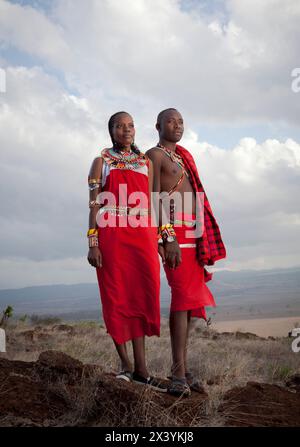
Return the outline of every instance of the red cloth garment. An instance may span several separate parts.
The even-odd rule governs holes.
[[[176,220],[189,221],[195,220],[196,214],[191,215],[176,213],[176,219],[174,225],[175,234],[181,249],[182,263],[175,269],[171,269],[164,263],[164,268],[169,285],[171,289],[171,302],[170,311],[191,311],[191,316],[201,318],[207,321],[206,315],[205,306],[217,307],[213,296],[206,284],[205,277],[204,267],[199,264],[197,257],[196,245],[197,239],[186,236],[192,230],[191,226],[185,225],[176,225]],[[189,245],[195,245],[192,247]]]
[[[214,265],[215,261],[219,260],[226,257],[226,250],[222,240],[220,230],[212,211],[211,207],[204,189],[199,177],[198,171],[193,157],[186,149],[179,145],[176,145],[176,151],[182,158],[186,169],[189,174],[191,183],[195,193],[200,192],[204,193],[204,221],[202,237],[197,238],[197,253],[198,259],[201,265]],[[212,273],[207,272],[204,268],[205,280],[208,281],[212,278]]]
[[[130,217],[116,215],[116,227],[108,226],[99,228],[99,245],[102,255],[102,267],[96,269],[102,305],[103,317],[107,331],[118,344],[122,344],[137,337],[144,336],[160,335],[160,306],[159,302],[160,284],[160,268],[157,250],[157,227],[151,226],[151,216],[146,216],[148,226],[141,227],[123,226]],[[127,198],[132,193],[139,191],[147,195],[149,205],[149,185],[148,178],[149,160],[145,166],[134,169],[129,169],[110,167],[104,160],[103,164],[104,186],[102,181],[102,190],[112,192],[116,198],[116,206],[120,206],[119,195],[119,187],[122,183],[127,185],[127,197],[122,196],[121,201]],[[127,205],[133,207],[138,206],[138,201],[136,205]]]

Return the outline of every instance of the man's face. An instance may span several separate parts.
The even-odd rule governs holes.
[[[164,113],[162,117],[161,122],[157,124],[157,129],[161,138],[171,142],[176,143],[181,140],[184,130],[183,119],[181,115],[178,111],[171,110]]]

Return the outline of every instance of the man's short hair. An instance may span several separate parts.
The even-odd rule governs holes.
[[[178,109],[172,108],[168,108],[164,110],[159,113],[157,117],[157,123],[160,124],[164,114],[167,112],[172,110],[173,111],[179,112],[176,110]]]

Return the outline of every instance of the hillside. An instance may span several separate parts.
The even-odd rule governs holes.
[[[34,326],[19,322],[7,326],[7,353],[0,353],[0,426],[104,426],[108,427],[131,426],[183,426],[187,427],[236,426],[300,426],[300,373],[299,354],[292,352],[290,338],[263,338],[247,333],[219,333],[198,323],[192,327],[189,351],[190,369],[203,382],[204,392],[200,393],[193,392],[189,399],[177,398],[164,393],[159,393],[138,385],[117,381],[114,376],[119,367],[113,345],[104,328],[92,322],[85,322],[73,324],[41,324]],[[161,337],[147,339],[147,355],[149,371],[166,383],[171,361],[167,321],[163,319]]]
[[[213,279],[208,285],[215,297],[217,307],[208,309],[208,315],[217,321],[239,319],[273,317],[277,316],[288,317],[300,314],[300,267],[291,269],[284,269],[257,271],[248,270],[235,272],[227,271],[214,272]],[[91,284],[76,284],[66,285],[62,284],[42,286],[27,287],[18,289],[0,289],[0,310],[9,305],[13,306],[15,316],[36,314],[41,315],[55,315],[61,317],[65,320],[93,320],[98,321],[101,317],[101,310],[98,286],[96,282]],[[171,293],[164,277],[161,283],[161,306],[163,315],[167,316]]]

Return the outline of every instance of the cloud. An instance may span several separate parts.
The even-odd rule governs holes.
[[[300,219],[298,206],[300,146],[292,137],[282,140],[271,138],[259,143],[254,135],[243,138],[228,150],[205,141],[199,132],[199,126],[208,123],[217,129],[222,122],[230,127],[259,124],[279,126],[284,122],[299,128],[299,96],[291,92],[291,69],[297,65],[299,43],[299,5],[293,1],[279,2],[275,0],[238,2],[233,0],[226,3],[226,13],[193,7],[183,10],[181,2],[173,0],[145,0],[120,2],[116,0],[90,1],[67,0],[52,2],[47,11],[2,0],[0,4],[0,46],[6,50],[0,60],[6,71],[7,91],[0,96],[1,197],[0,234],[1,256],[0,283],[2,287],[95,280],[95,273],[86,260],[86,232],[88,221],[87,175],[92,161],[102,148],[110,144],[107,126],[108,117],[117,110],[124,109],[132,113],[137,127],[137,143],[145,150],[158,141],[154,125],[157,112],[168,106],[175,106],[183,112],[187,128],[182,142],[194,155],[208,196],[220,227],[228,253],[227,259],[220,261],[215,267],[233,269],[287,267],[298,264]],[[35,64],[20,64],[10,61],[10,48],[35,57]]]
[[[16,4],[12,4],[6,0],[1,0],[0,5],[0,42],[7,46],[13,46],[31,55],[37,56],[48,64],[67,69],[69,63],[72,57],[71,51],[66,42],[63,31],[56,22],[55,24],[45,16],[43,12],[37,10],[29,6],[23,6]]]
[[[300,189],[300,145],[291,139],[287,139],[284,143],[274,140],[267,140],[260,145],[252,138],[241,139],[238,145],[229,150],[224,150],[204,142],[199,142],[195,134],[186,142],[194,156],[209,199],[215,211],[215,216],[219,222],[222,233],[227,250],[227,259],[221,262],[222,267],[231,268],[237,270],[243,268],[266,268],[289,267],[297,264],[300,244],[300,212],[297,196]]]
[[[300,6],[296,0],[238,1],[230,0],[226,2],[226,22],[222,21],[217,9],[208,14],[203,8],[182,10],[182,3],[176,0],[138,0],[127,0],[121,4],[117,0],[89,1],[72,0],[54,1],[51,12],[46,13],[27,6],[14,5],[1,0],[0,38],[4,44],[12,44],[22,50],[40,57],[44,64],[62,72],[69,87],[77,90],[81,96],[92,98],[100,109],[103,97],[110,98],[112,107],[122,103],[146,120],[154,117],[158,110],[172,104],[181,109],[194,126],[207,123],[224,124],[267,123],[271,120],[298,126],[299,102],[297,95],[291,91],[291,71],[298,63],[300,30],[298,26],[300,15]]]
[[[82,273],[74,272],[74,277],[85,279],[92,274],[85,258],[88,211],[88,196],[86,179],[90,165],[100,148],[110,143],[104,117],[96,117],[88,100],[67,95],[56,80],[39,69],[10,68],[8,72],[9,88],[0,112],[1,176],[1,253],[4,266],[11,266],[16,259],[16,270],[26,258],[32,269],[36,265],[39,281],[46,283],[53,277],[49,272],[47,266],[56,261],[70,271],[69,258],[82,263]],[[300,145],[291,139],[282,143],[276,140],[267,140],[261,145],[252,138],[245,138],[229,151],[198,140],[197,134],[188,128],[182,142],[194,155],[203,183],[221,229],[228,251],[228,258],[220,262],[219,266],[237,269],[250,266],[268,268],[293,265],[296,261],[296,254],[299,249],[299,229],[300,217],[297,202],[300,180]],[[149,147],[147,132],[139,132],[139,139],[144,147]],[[25,269],[21,269],[19,283],[29,280]],[[1,274],[5,285],[9,276],[4,267]],[[34,274],[31,281],[38,281]]]

